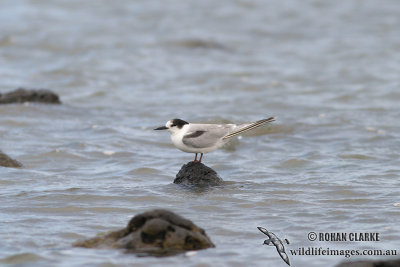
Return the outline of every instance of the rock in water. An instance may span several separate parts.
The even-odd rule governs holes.
[[[164,256],[168,255],[172,255],[190,250],[196,250],[215,247],[203,229],[198,227],[193,222],[167,210],[159,209],[146,212],[135,216],[131,219],[126,228],[87,240],[76,242],[74,246],[90,248],[121,248],[126,249],[130,252],[148,255]]]
[[[174,181],[175,184],[192,185],[197,186],[213,186],[222,184],[223,181],[214,170],[199,162],[192,161],[182,166],[176,177]]]
[[[0,150],[0,166],[7,167],[22,167],[22,164],[16,160],[12,159],[8,156],[2,152]]]
[[[29,102],[36,102],[45,103],[60,104],[59,96],[54,93],[50,91],[45,89],[33,90],[27,90],[23,88],[22,88],[17,89],[17,90],[3,94],[0,93],[0,104],[22,103]]]

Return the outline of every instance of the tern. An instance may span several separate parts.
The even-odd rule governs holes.
[[[194,162],[201,162],[204,153],[208,153],[220,148],[228,142],[230,138],[274,121],[276,117],[271,117],[269,118],[250,123],[235,125],[237,124],[212,124],[190,123],[181,119],[171,119],[163,126],[153,129],[156,130],[167,130],[171,135],[171,140],[175,147],[185,152],[191,153],[195,153],[195,157]],[[200,152],[200,157],[197,161],[197,156]]]

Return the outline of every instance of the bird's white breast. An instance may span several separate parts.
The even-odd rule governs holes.
[[[171,135],[171,139],[175,147],[185,152],[193,153],[197,153],[196,149],[186,146],[182,141],[184,135],[186,135],[188,131],[188,125],[184,125],[182,129],[180,131],[172,132]]]

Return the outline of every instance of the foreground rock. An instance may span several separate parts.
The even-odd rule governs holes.
[[[59,96],[52,92],[48,90],[43,89],[35,90],[29,90],[22,88],[20,88],[14,91],[2,94],[0,92],[0,104],[22,103],[29,102],[51,103],[52,104],[60,104]]]
[[[208,167],[201,163],[192,161],[182,166],[176,177],[174,181],[175,184],[192,185],[197,186],[213,186],[222,184],[223,181],[214,170]]]
[[[0,166],[7,167],[22,167],[22,164],[16,160],[13,159],[8,156],[1,151],[0,152]]]
[[[131,219],[126,228],[87,240],[76,242],[74,246],[90,248],[120,248],[129,250],[129,252],[161,256],[172,255],[190,250],[196,250],[215,247],[203,229],[200,228],[190,221],[170,211],[160,209],[146,212],[135,216]]]
[[[359,261],[347,262],[343,262],[335,266],[338,267],[396,267],[400,266],[400,259],[396,259],[394,260],[371,260]]]

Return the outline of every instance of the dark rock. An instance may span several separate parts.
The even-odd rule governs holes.
[[[131,219],[126,228],[115,231],[86,240],[75,242],[73,246],[91,248],[119,248],[126,249],[130,252],[148,255],[164,256],[168,255],[172,255],[190,250],[196,250],[215,247],[203,229],[198,227],[192,222],[170,211],[160,209],[146,212],[135,216]]]
[[[0,166],[7,167],[22,167],[22,164],[16,160],[12,159],[8,156],[2,152],[0,150]]]
[[[54,93],[50,91],[45,89],[33,90],[29,90],[22,88],[20,88],[14,91],[2,94],[0,92],[0,104],[22,103],[29,102],[36,102],[45,103],[60,104],[59,96]]]
[[[357,261],[347,262],[343,262],[335,266],[338,267],[396,267],[400,266],[400,259],[395,259],[393,260],[367,260]]]
[[[222,184],[223,181],[214,170],[210,168],[199,162],[192,161],[182,166],[176,177],[174,181],[175,184],[192,185],[199,186],[213,186]]]

